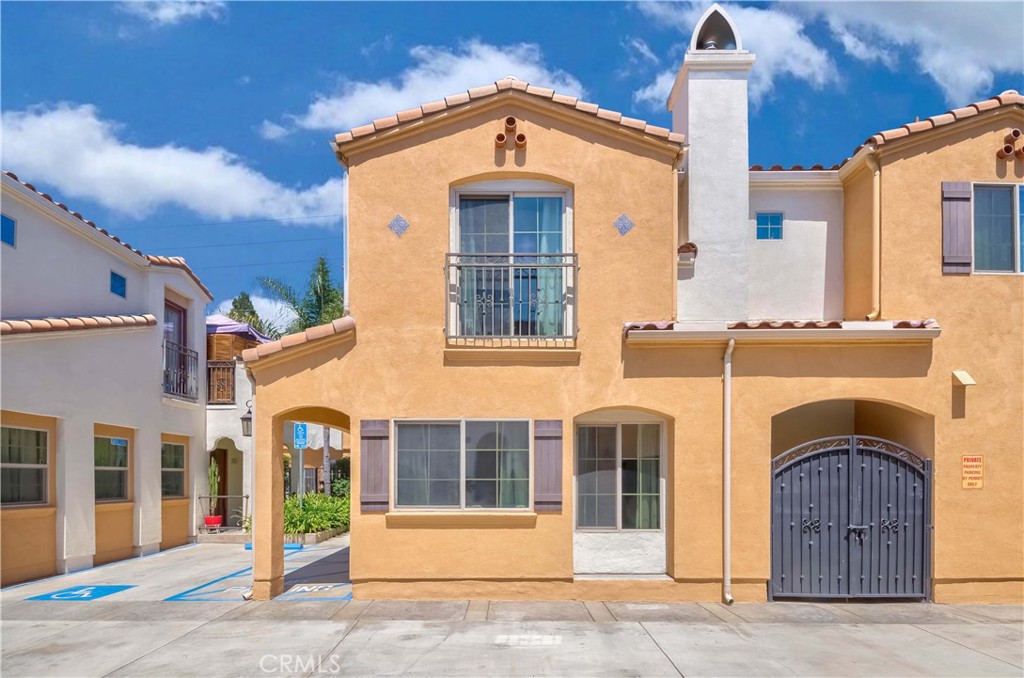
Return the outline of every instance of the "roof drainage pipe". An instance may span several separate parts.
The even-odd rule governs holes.
[[[730,338],[724,354],[723,381],[723,597],[726,605],[732,605],[734,601],[731,591],[731,396],[732,356],[735,346],[735,339]]]
[[[881,232],[880,177],[880,164],[874,155],[870,154],[866,156],[867,165],[872,172],[872,237],[872,309],[865,319],[871,321],[879,319],[881,315],[880,302],[880,268],[881,264],[880,245]]]

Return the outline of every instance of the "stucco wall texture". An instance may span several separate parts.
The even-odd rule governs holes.
[[[624,344],[622,322],[673,319],[677,225],[673,220],[673,156],[624,132],[557,115],[541,106],[496,98],[415,134],[398,135],[384,148],[350,155],[349,194],[351,310],[358,323],[355,337],[326,339],[251,363],[260,406],[256,413],[257,495],[280,494],[280,418],[300,406],[330,408],[336,421],[351,419],[354,495],[359,497],[359,419],[502,417],[563,420],[563,512],[556,514],[362,514],[353,503],[351,573],[357,597],[517,597],[675,600],[719,600],[722,580],[722,345],[644,348]],[[983,125],[935,135],[925,152],[893,144],[882,155],[882,318],[938,318],[944,333],[930,345],[738,345],[733,358],[733,593],[738,601],[765,600],[770,572],[770,466],[774,417],[811,402],[856,400],[846,411],[855,433],[880,433],[934,461],[933,600],[991,602],[1024,600],[1024,526],[1022,520],[1024,343],[1021,338],[1024,279],[1020,275],[951,277],[941,275],[941,180],[1021,181],[1024,163],[998,163],[994,153],[1000,135],[1022,122],[1018,111]],[[572,187],[575,208],[574,249],[579,255],[579,336],[574,347],[558,351],[448,348],[444,336],[445,288],[442,266],[449,243],[449,191],[454,184],[484,178],[542,178]],[[666,513],[667,577],[663,580],[573,580],[573,420],[604,408],[633,408],[660,415],[667,423]],[[871,200],[861,173],[853,175],[846,196],[846,317],[861,320],[871,294],[854,270],[870,266],[870,210],[850,205]],[[270,501],[257,504],[255,577],[259,597],[280,587],[279,549],[267,549],[281,520]],[[525,151],[495,151],[493,139],[506,115],[515,115],[529,142]],[[985,453],[986,477],[984,490],[960,489],[960,454]],[[950,382],[952,369],[968,369],[979,384],[958,395]],[[623,237],[611,225],[620,213],[627,213],[638,226]],[[412,225],[401,238],[385,227],[397,213]],[[800,419],[787,418],[788,436]],[[868,233],[868,257],[860,240]]]

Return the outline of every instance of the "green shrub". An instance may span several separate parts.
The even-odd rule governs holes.
[[[287,498],[284,503],[284,530],[286,534],[294,534],[313,533],[335,528],[347,528],[350,520],[350,503],[348,497],[337,497],[319,494],[308,494],[304,496],[300,508],[299,497],[294,495]]]
[[[348,497],[350,494],[351,484],[349,478],[337,478],[332,482],[331,489],[331,494],[336,497]]]

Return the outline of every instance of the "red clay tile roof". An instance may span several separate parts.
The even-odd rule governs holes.
[[[756,329],[842,329],[842,321],[776,321],[758,320],[756,321],[743,321],[728,324],[727,328],[731,330]]]
[[[555,103],[641,133],[682,145],[686,142],[683,134],[665,128],[651,125],[642,120],[626,117],[618,112],[600,108],[597,104],[581,101],[574,97],[555,93],[552,89],[540,87],[512,78],[506,78],[485,86],[472,88],[464,92],[448,96],[441,100],[424,104],[416,108],[412,108],[336,135],[334,144],[338,147],[374,133],[481,99],[497,95],[502,92],[516,91]]]
[[[75,317],[53,317],[37,319],[0,320],[0,336],[36,333],[76,331],[83,330],[139,327],[156,325],[157,319],[153,314],[136,315],[87,316]]]
[[[345,316],[330,323],[310,328],[305,331],[285,336],[278,340],[262,344],[242,351],[242,358],[244,362],[251,363],[263,358],[280,352],[286,349],[354,331],[356,326],[354,318],[350,316]]]
[[[947,125],[975,116],[980,113],[1002,107],[1019,106],[1024,107],[1024,96],[1014,90],[1007,90],[998,95],[926,119],[904,124],[901,127],[876,133],[867,139],[855,149],[852,155],[841,163],[840,167],[846,164],[865,146],[871,144],[879,146],[916,134]]]
[[[804,171],[824,170],[833,171],[839,169],[848,162],[865,146],[871,144],[879,146],[916,134],[947,125],[975,116],[982,112],[1006,106],[1024,106],[1024,96],[1014,90],[1007,90],[996,96],[922,120],[907,123],[898,128],[880,132],[871,136],[855,149],[852,155],[839,164],[828,167],[819,164],[808,167],[796,165],[787,168],[780,165],[774,165],[768,168],[755,164],[750,167],[750,171]]]
[[[79,213],[71,210],[64,204],[56,201],[48,194],[38,191],[32,184],[22,181],[15,173],[5,170],[0,170],[5,175],[31,191],[37,196],[51,203],[123,247],[146,260],[151,265],[172,267],[180,269],[187,273],[190,277],[212,301],[213,296],[209,290],[181,257],[172,257],[147,255],[102,228],[98,227],[94,222],[86,219]]]

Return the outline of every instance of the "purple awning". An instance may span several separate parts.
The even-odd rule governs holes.
[[[224,315],[218,314],[206,316],[206,330],[207,334],[230,334],[245,337],[261,343],[267,343],[273,340],[255,330],[252,326],[246,323],[234,320]]]

